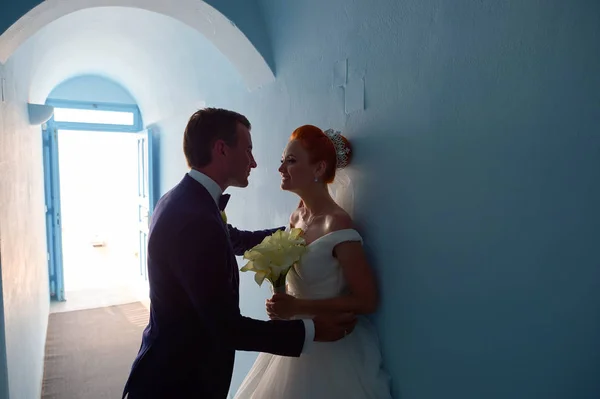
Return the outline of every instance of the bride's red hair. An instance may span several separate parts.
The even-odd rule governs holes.
[[[320,128],[312,125],[305,125],[296,129],[291,135],[290,140],[298,140],[309,154],[310,158],[313,163],[324,161],[326,165],[326,169],[323,178],[324,182],[328,184],[333,182],[335,178],[337,161],[335,145]],[[350,151],[348,155],[349,160],[351,159],[351,147],[349,141],[342,135],[342,139],[345,145]]]

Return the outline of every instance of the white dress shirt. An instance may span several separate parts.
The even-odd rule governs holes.
[[[213,198],[218,205],[219,199],[223,192],[220,186],[216,182],[206,175],[194,169],[191,169],[188,174],[191,177],[205,187],[206,189]],[[314,339],[315,331],[314,323],[312,319],[303,319],[305,330],[305,340],[303,348],[302,353],[307,353],[307,351]]]

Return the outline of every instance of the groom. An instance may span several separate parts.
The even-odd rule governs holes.
[[[336,341],[353,329],[355,321],[352,316],[324,319],[285,321],[261,321],[241,316],[239,306],[239,276],[235,255],[240,255],[276,230],[251,232],[238,230],[227,224],[221,214],[230,196],[221,194],[228,186],[247,187],[250,170],[257,166],[253,156],[249,122],[244,116],[228,110],[207,108],[193,114],[185,130],[183,144],[185,155],[191,170],[180,183],[160,199],[153,214],[148,243],[148,266],[151,305],[149,323],[143,334],[141,347],[132,367],[123,395],[130,399],[205,398],[225,399],[228,394],[234,362],[235,350],[256,351],[295,357],[310,351],[312,341]]]

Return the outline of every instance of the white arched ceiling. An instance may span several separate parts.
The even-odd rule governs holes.
[[[45,0],[40,4],[21,18],[0,36],[0,63],[5,63],[17,49],[22,44],[45,26],[69,14],[86,9],[102,7],[130,7],[149,11],[172,17],[195,29],[214,44],[229,60],[235,67],[243,78],[246,85],[250,90],[274,80],[274,75],[268,64],[256,48],[242,32],[228,19],[224,15],[208,4],[199,0],[179,0],[175,1],[155,0]]]
[[[104,7],[79,11],[60,18],[44,27],[21,46],[9,61],[19,81],[28,85],[29,103],[44,103],[49,93],[59,84],[72,77],[84,75],[98,75],[106,77],[125,87],[136,100],[144,116],[144,122],[150,124],[180,113],[189,114],[201,106],[209,91],[244,86],[243,78],[229,61],[213,44],[191,27],[165,15],[134,8]]]

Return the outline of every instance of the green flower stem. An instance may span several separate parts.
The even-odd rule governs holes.
[[[282,273],[277,280],[271,282],[273,286],[273,292],[276,293],[286,293],[286,276],[287,274]]]

